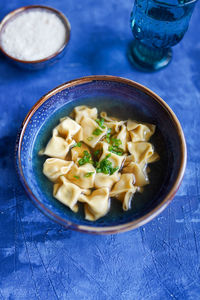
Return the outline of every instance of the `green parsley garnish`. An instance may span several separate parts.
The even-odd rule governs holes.
[[[118,146],[122,144],[122,143],[120,139],[112,138],[111,139],[111,143],[113,146],[120,147]]]
[[[122,143],[120,139],[112,138],[109,137],[107,140],[107,142],[108,142],[112,145],[110,146],[109,146],[108,150],[113,153],[118,155],[121,156],[123,155],[123,149],[118,146],[122,144]]]
[[[109,151],[120,156],[124,155],[123,154],[123,149],[119,148],[115,146],[109,146],[108,151]]]
[[[89,141],[93,140],[93,137],[88,137],[87,140]]]
[[[106,136],[106,140],[109,144],[110,142],[111,128],[108,128]]]
[[[87,177],[93,176],[91,175],[95,173],[93,172],[89,172],[85,174],[84,177],[89,178]]]
[[[80,179],[80,177],[75,175],[74,174],[74,178],[79,179]]]
[[[82,142],[79,142],[77,143],[72,147],[81,147],[82,146]]]
[[[91,133],[94,135],[99,136],[103,131],[98,128],[97,128]]]
[[[119,168],[120,167],[116,167],[112,169],[110,173],[110,175],[114,174]]]
[[[84,151],[83,153],[84,155],[81,159],[80,158],[78,162],[79,166],[81,166],[87,163],[93,163],[92,159],[91,161],[91,156],[88,151]]]
[[[96,121],[100,128],[101,127],[103,129],[105,129],[105,126],[103,125],[104,123],[104,119],[102,118],[100,119],[96,119]]]
[[[108,154],[103,160],[98,163],[96,167],[97,169],[96,168],[97,173],[102,173],[112,175],[115,171],[119,169],[118,167],[114,168],[112,166],[112,162],[107,159],[112,155],[110,154]]]

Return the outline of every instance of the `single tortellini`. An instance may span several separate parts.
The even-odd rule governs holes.
[[[135,182],[135,178],[134,174],[122,174],[119,181],[116,183],[110,193],[110,196],[115,196],[124,192],[126,192],[130,190],[135,190],[134,184]]]
[[[155,130],[155,125],[151,124],[144,124],[136,122],[137,121],[128,120],[127,123],[127,130],[129,131],[132,142],[144,141],[148,141],[153,134],[154,134]]]
[[[115,196],[116,198],[117,199],[122,202],[122,207],[124,211],[126,211],[130,209],[131,207],[131,203],[133,196],[135,193],[137,189],[136,188],[135,186],[134,190],[132,190],[119,194]]]
[[[61,183],[58,183],[54,184],[53,194],[55,198],[67,206],[73,211],[76,212],[78,211],[78,207],[77,202],[79,197],[83,191],[83,190],[76,185],[69,181],[63,176],[60,177]]]
[[[116,166],[119,170],[121,168],[123,161],[124,163],[125,157],[126,156],[122,155],[120,156],[116,154],[111,152],[107,149],[109,149],[109,144],[108,144],[105,142],[101,142],[103,152],[101,156],[99,161],[101,161],[107,157],[108,157],[108,160],[111,161],[113,167],[116,168]]]
[[[79,201],[84,203],[85,217],[87,220],[94,221],[100,218],[106,214],[108,212],[109,208],[109,189],[107,188],[100,188],[102,189],[97,189],[92,192],[89,196],[84,195],[80,195],[79,197]]]
[[[124,210],[128,210],[130,207],[130,203],[133,195],[136,191],[137,188],[134,186],[135,180],[135,178],[133,174],[122,174],[119,181],[116,183],[110,193],[110,196],[119,199],[123,204],[123,208]]]
[[[71,155],[72,161],[77,162],[78,159],[83,156],[85,150],[86,151],[90,154],[90,150],[87,145],[83,144],[85,143],[80,143],[79,141],[79,145],[74,145],[76,146],[72,147],[71,151]]]
[[[108,117],[106,112],[101,112],[100,115],[105,121],[105,123],[104,124],[108,127],[106,128],[110,128],[112,131],[112,133],[116,133],[120,131],[121,126],[126,122],[124,121],[120,121],[119,119],[111,117]]]
[[[54,135],[53,135],[51,139],[49,141],[45,149],[40,151],[39,154],[42,155],[46,155],[50,157],[53,157],[63,159],[66,157],[70,149],[75,143],[76,142],[72,139],[70,139],[66,140],[61,137]]]
[[[96,171],[96,169],[89,163],[87,163],[82,166],[78,167],[75,163],[71,168],[71,169],[67,174],[66,176],[68,180],[72,182],[82,188],[85,189],[93,188],[94,186],[94,182]]]
[[[67,161],[62,159],[54,158],[47,158],[43,165],[43,172],[46,177],[50,180],[54,182],[56,182],[60,176],[65,175],[67,174],[74,163],[73,161]]]
[[[94,185],[96,189],[97,188],[108,187],[110,190],[114,184],[115,183],[118,181],[119,181],[121,174],[117,172],[113,173],[115,174],[110,175],[101,173],[97,173],[95,177]]]
[[[154,153],[154,150],[152,144],[147,142],[128,142],[128,149],[134,159],[132,160],[135,162],[139,163],[139,164],[144,162],[147,163],[150,158],[151,158]]]
[[[93,148],[95,147],[97,143],[101,140],[104,135],[106,135],[107,129],[105,125],[104,128],[102,128],[100,127],[97,122],[90,118],[84,117],[81,122],[80,124],[81,124],[83,132],[83,139],[84,143],[88,145]]]
[[[62,122],[54,129],[54,135],[58,135],[62,137],[67,140],[67,139],[71,138],[80,131],[81,128],[79,124],[70,118],[68,117],[66,118],[62,118]]]
[[[146,172],[146,165],[144,166],[142,166],[134,162],[130,162],[128,165],[123,168],[122,173],[130,173],[134,174],[135,178],[135,185],[141,187],[145,185],[149,184],[149,180],[147,175]]]
[[[103,112],[100,113],[100,115],[105,121],[110,122],[115,121],[119,122],[121,121],[117,118],[113,117],[108,117],[107,113],[103,111]]]
[[[82,105],[84,106],[78,106],[74,108],[75,117],[75,121],[80,124],[81,120],[85,117],[88,117],[95,120],[96,118],[97,120],[97,108],[90,108],[86,106]]]

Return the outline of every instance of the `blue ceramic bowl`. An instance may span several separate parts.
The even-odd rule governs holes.
[[[3,19],[0,24],[0,49],[1,51],[8,60],[13,63],[17,66],[24,69],[33,70],[37,70],[53,64],[60,60],[64,55],[70,38],[70,34],[71,30],[70,24],[67,18],[59,11],[51,7],[39,5],[29,5],[31,6],[27,6],[19,8],[11,12],[3,18]],[[1,34],[9,21],[10,21],[14,18],[19,14],[27,12],[31,10],[45,10],[54,14],[61,19],[62,23],[64,24],[66,32],[66,37],[63,46],[56,52],[50,56],[43,59],[32,61],[28,61],[16,59],[16,58],[11,56],[7,53],[6,52],[1,45]]]
[[[186,148],[184,136],[180,125],[175,115],[165,102],[158,96],[147,88],[133,81],[117,77],[107,76],[90,76],[65,83],[51,91],[40,99],[30,111],[24,121],[22,127],[17,146],[16,153],[17,165],[20,178],[29,196],[37,207],[47,216],[66,227],[81,231],[97,233],[112,233],[129,230],[140,226],[151,220],[165,209],[175,194],[181,182],[184,173],[186,162]],[[52,130],[59,122],[60,118],[70,114],[74,107],[82,104],[97,107],[99,111],[105,110],[110,115],[125,119],[131,118],[139,121],[152,123],[156,124],[157,128],[156,133],[151,140],[160,156],[160,161],[151,165],[150,180],[150,184],[146,186],[143,193],[135,195],[132,205],[132,209],[126,212],[122,211],[121,204],[116,201],[111,205],[112,209],[106,216],[94,222],[91,222],[84,219],[84,215],[82,210],[76,214],[52,197],[52,183],[42,174],[42,166],[45,158],[38,155],[39,150],[45,146],[51,135]]]

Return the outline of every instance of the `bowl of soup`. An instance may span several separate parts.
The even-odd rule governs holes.
[[[29,197],[40,210],[54,221],[68,228],[84,232],[104,234],[122,232],[136,228],[150,221],[165,209],[174,196],[180,185],[184,173],[186,162],[186,146],[183,132],[180,124],[174,113],[164,101],[152,91],[138,83],[127,79],[113,76],[88,76],[65,83],[54,89],[41,98],[30,111],[23,122],[17,143],[16,152],[17,169],[22,183]]]

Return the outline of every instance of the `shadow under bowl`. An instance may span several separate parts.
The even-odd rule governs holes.
[[[28,5],[30,6],[25,6],[12,11],[4,17],[0,24],[0,49],[3,54],[10,62],[23,69],[32,70],[37,70],[42,69],[57,62],[63,57],[66,52],[67,46],[69,42],[70,38],[71,27],[69,22],[67,18],[59,11],[51,7],[40,5]],[[21,60],[14,57],[7,53],[5,49],[3,48],[1,40],[1,35],[2,33],[5,29],[8,23],[18,16],[19,14],[23,14],[33,10],[46,11],[49,13],[55,14],[62,22],[65,28],[66,36],[63,44],[56,52],[49,56],[42,59],[36,60],[30,61],[32,60]]]
[[[19,175],[23,185],[26,191],[33,202],[42,212],[53,220],[68,228],[86,232],[99,233],[115,233],[129,230],[140,226],[151,220],[164,210],[174,196],[181,182],[184,173],[186,162],[186,146],[184,136],[180,125],[175,115],[166,103],[157,95],[147,88],[137,83],[130,80],[112,76],[90,76],[65,83],[51,91],[41,98],[30,111],[24,120],[17,144],[16,151],[16,158]],[[79,213],[74,213],[67,207],[52,197],[53,184],[42,174],[42,168],[45,158],[38,155],[39,150],[44,148],[51,136],[52,130],[59,122],[59,119],[70,114],[74,107],[80,105],[88,105],[92,107],[97,107],[99,112],[104,110],[110,115],[125,120],[129,118],[142,122],[148,122],[156,125],[156,131],[151,140],[160,156],[160,161],[150,165],[150,184],[144,187],[144,193],[136,193],[132,202],[132,207],[129,211],[124,212],[121,207],[121,203],[117,201],[112,201],[110,212],[104,217],[94,222],[91,222],[84,219],[84,213],[81,206]]]

